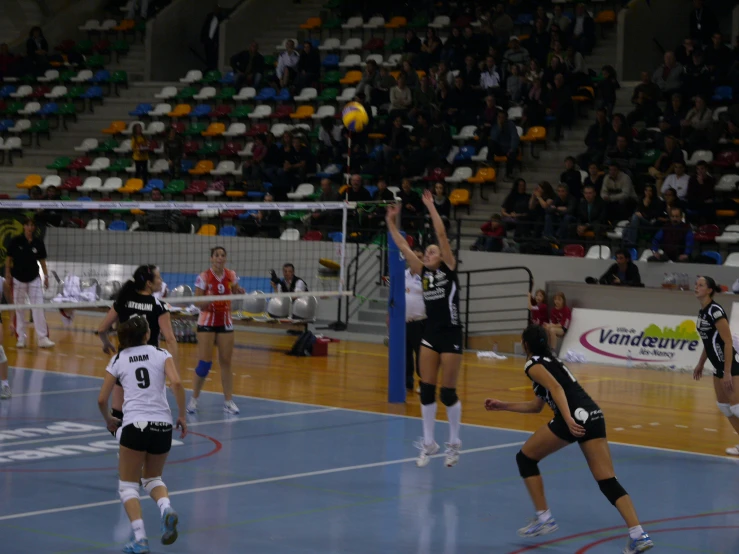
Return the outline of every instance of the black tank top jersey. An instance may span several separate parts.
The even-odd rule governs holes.
[[[438,269],[432,270],[424,266],[422,276],[423,294],[427,317],[427,325],[436,328],[460,327],[459,312],[459,289],[457,273],[442,262]]]
[[[158,347],[160,334],[159,317],[163,314],[169,312],[167,305],[150,295],[142,295],[134,291],[126,297],[117,299],[113,306],[118,316],[120,322],[125,322],[132,317],[136,315],[141,315],[146,318],[150,329],[150,337],[148,344],[152,346]]]
[[[556,416],[561,414],[549,390],[535,381],[529,374],[529,369],[535,365],[542,365],[554,378],[560,385],[564,391],[572,416],[579,421],[583,421],[583,417],[576,413],[579,408],[587,411],[590,418],[595,419],[598,415],[603,416],[597,405],[577,381],[575,377],[563,363],[555,357],[532,356],[525,365],[526,375],[533,381],[533,389],[536,396],[546,401]]]
[[[716,326],[716,322],[722,319],[728,319],[722,306],[713,301],[699,311],[697,326],[697,330],[702,340],[706,353],[708,359],[717,371],[724,372],[724,348],[725,344]],[[733,360],[732,363],[732,374],[736,374],[739,369],[739,362],[732,345]]]

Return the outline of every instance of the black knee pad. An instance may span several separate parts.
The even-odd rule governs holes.
[[[527,456],[521,451],[519,451],[516,456],[516,460],[519,470],[520,476],[525,479],[531,477],[538,476],[540,475],[540,471],[538,467],[538,461],[532,459]]]
[[[601,491],[611,504],[615,506],[616,501],[622,497],[628,494],[615,477],[598,481],[598,484]]]
[[[448,407],[452,406],[457,403],[458,399],[457,393],[455,388],[450,388],[442,387],[440,390],[440,400],[444,405]]]
[[[424,382],[420,382],[420,399],[422,405],[426,405],[433,404],[436,400],[436,386]]]

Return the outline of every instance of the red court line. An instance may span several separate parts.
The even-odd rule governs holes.
[[[35,469],[13,468],[0,468],[0,473],[35,473],[52,472],[56,473],[63,472],[81,472],[104,471],[117,471],[118,467],[93,467],[91,468],[70,468],[62,469],[58,468],[48,469]],[[168,461],[166,465],[173,465],[193,462],[205,458],[215,455],[222,449],[222,443],[213,437],[190,431],[187,434],[199,436],[213,442],[213,448],[209,452],[181,460]],[[112,449],[109,451],[112,453]]]
[[[593,535],[610,531],[621,530],[625,529],[625,525],[619,525],[575,534],[560,538],[547,541],[534,545],[528,546],[511,552],[508,554],[521,554],[525,552],[530,552],[551,545],[579,538],[588,537]],[[733,510],[729,511],[725,511],[697,514],[667,518],[642,522],[642,525],[656,524],[708,517],[723,515],[730,515],[739,514],[739,510]],[[614,537],[608,537],[609,540]]]
[[[650,529],[649,534],[680,531],[713,530],[714,529],[735,529],[739,528],[739,525],[735,525],[731,526],[700,526],[684,528],[658,529]],[[578,550],[575,554],[584,554],[594,547],[614,539],[625,538],[619,535],[615,535],[613,536],[604,538],[589,544]]]

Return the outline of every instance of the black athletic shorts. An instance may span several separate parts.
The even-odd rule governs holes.
[[[564,419],[560,414],[556,414],[552,420],[548,424],[549,429],[558,437],[571,443],[577,442],[582,443],[593,439],[606,438],[606,430],[605,419],[600,408],[596,406],[587,408],[579,408],[575,410],[574,420],[586,429],[586,433],[581,437],[576,437],[572,435],[567,424]]]
[[[205,326],[197,325],[197,332],[206,332],[222,334],[223,333],[233,333],[234,330],[232,325],[224,326]]]
[[[461,327],[457,327],[435,328],[428,325],[424,329],[421,342],[421,346],[428,348],[440,354],[447,353],[462,354],[464,346],[463,343],[463,335]]]
[[[125,426],[121,431],[120,445],[133,450],[154,455],[167,454],[171,449],[173,425],[172,424],[160,422],[136,422]]]
[[[720,369],[716,369],[714,376],[715,378],[722,379],[724,376],[724,369],[723,364],[717,364],[719,365],[711,364],[715,367],[720,367]],[[739,364],[735,360],[732,364],[731,373],[732,377],[735,376],[739,376]]]

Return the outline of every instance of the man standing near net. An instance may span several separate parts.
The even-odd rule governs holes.
[[[24,220],[22,234],[12,238],[8,247],[5,265],[5,296],[9,299],[12,293],[13,303],[17,305],[25,304],[27,298],[32,305],[39,305],[43,303],[43,291],[39,267],[39,263],[44,274],[43,287],[48,289],[48,272],[46,264],[47,255],[44,243],[40,238],[35,236],[36,226],[34,220],[29,217]],[[55,345],[48,337],[48,329],[43,308],[32,308],[34,326],[36,331],[38,347],[49,348]],[[24,311],[16,308],[15,317],[15,330],[18,337],[16,348],[24,348],[26,343]]]

